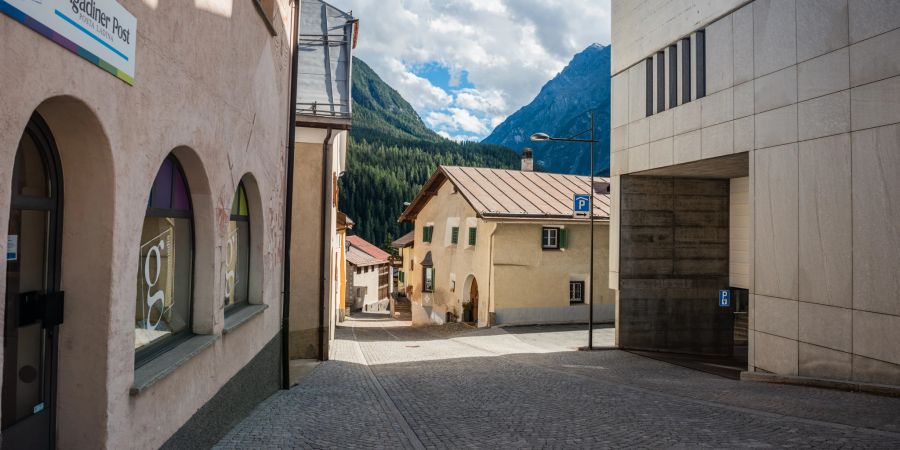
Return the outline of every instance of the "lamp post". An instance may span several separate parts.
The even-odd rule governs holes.
[[[546,141],[581,142],[585,142],[590,143],[590,198],[589,202],[590,214],[590,266],[589,298],[590,300],[589,308],[588,343],[587,350],[593,350],[593,327],[594,305],[594,234],[595,236],[594,223],[595,218],[594,209],[594,180],[595,176],[594,157],[594,144],[598,141],[595,139],[594,112],[590,111],[590,139],[580,139],[576,138],[589,130],[578,133],[571,137],[563,138],[552,137],[545,133],[536,133],[531,135],[530,139],[535,142]]]

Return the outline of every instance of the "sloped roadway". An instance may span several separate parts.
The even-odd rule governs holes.
[[[413,328],[372,316],[352,319],[338,329],[332,360],[320,365],[294,389],[277,393],[261,405],[218,444],[219,448],[696,448],[900,448],[900,399],[848,392],[730,380],[614,350],[590,352],[573,351],[584,332],[572,327],[537,327],[477,330],[461,326]],[[612,329],[599,330],[598,342],[611,336]]]

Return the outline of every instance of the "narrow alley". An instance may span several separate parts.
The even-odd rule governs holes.
[[[657,447],[853,447],[900,448],[900,399],[848,392],[730,380],[615,350],[576,352],[585,334],[578,326],[555,326],[476,329],[465,326],[413,328],[381,316],[361,314],[351,318],[338,328],[332,359],[321,364],[289,391],[278,391],[220,441],[217,448],[496,448]],[[612,343],[613,328],[595,329],[595,345]]]

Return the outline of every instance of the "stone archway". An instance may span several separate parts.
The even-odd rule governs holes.
[[[479,288],[477,280],[474,275],[469,274],[464,284],[463,299],[463,304],[471,304],[471,321],[477,324],[479,321]]]
[[[94,109],[79,99],[69,96],[60,96],[43,101],[35,110],[45,121],[57,147],[63,176],[63,207],[60,285],[65,294],[64,322],[59,329],[58,373],[57,394],[58,400],[56,426],[60,446],[101,446],[104,441],[107,405],[112,312],[115,308],[110,299],[115,298],[114,249],[116,199],[115,178],[111,145],[103,126]]]

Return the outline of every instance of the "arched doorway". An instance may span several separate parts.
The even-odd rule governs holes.
[[[477,323],[478,322],[479,290],[477,280],[473,275],[469,275],[466,282],[467,288],[465,292],[464,304],[470,305],[471,312],[471,316],[466,318],[466,320]]]
[[[47,125],[36,113],[29,122],[17,148],[13,171],[6,260],[5,331],[2,394],[2,420],[3,448],[55,448],[55,427],[58,332],[62,317],[62,294],[60,290],[62,201],[62,183],[59,158],[55,143]]]

